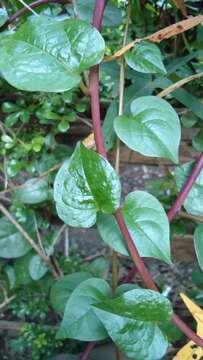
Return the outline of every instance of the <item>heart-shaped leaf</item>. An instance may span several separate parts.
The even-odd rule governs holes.
[[[149,42],[142,42],[138,44],[135,44],[135,46],[132,50],[127,52],[125,55],[125,59],[128,65],[133,69],[139,72],[146,73],[154,73],[165,74],[166,70],[163,63],[161,53],[157,45],[154,44]]]
[[[0,71],[2,75],[11,85],[22,90],[31,91],[62,92],[77,86],[80,80],[80,73],[101,61],[104,53],[104,41],[98,31],[89,24],[79,19],[59,21],[51,17],[41,15],[30,17],[13,35],[4,36],[0,42],[1,51],[0,64]]]
[[[139,252],[140,256],[157,258],[157,259],[165,261],[167,263],[171,263],[170,253],[169,224],[166,214],[161,204],[155,197],[148,193],[143,191],[135,191],[127,195],[122,211],[125,219],[126,224],[134,242]],[[110,247],[124,255],[128,255],[128,253],[123,237],[117,224],[113,216],[99,215],[97,224],[99,232],[102,238]]]
[[[82,282],[73,292],[67,302],[63,319],[61,325],[57,334],[57,338],[71,338],[83,341],[93,341],[105,339],[107,336],[106,330],[101,322],[97,317],[93,311],[92,306],[105,300],[110,294],[110,288],[106,281],[101,279],[93,278]]]
[[[24,255],[30,251],[31,247],[27,241],[11,222],[5,217],[0,218],[0,257],[8,259],[17,258]],[[25,227],[26,229],[30,227],[30,223],[29,220]]]
[[[72,156],[68,162],[64,164],[56,176],[54,188],[54,197],[56,202],[56,206],[59,217],[66,223],[71,226],[86,227],[92,226],[96,221],[96,212],[99,210],[106,213],[112,213],[119,207],[120,201],[120,195],[121,191],[119,179],[115,171],[108,162],[108,161],[98,154],[93,151],[89,150],[82,144],[78,143],[78,144]]]
[[[203,214],[203,170],[202,170],[196,180],[186,198],[184,202],[184,206],[187,212],[195,215],[199,215],[202,216]],[[175,173],[175,178],[177,185],[179,191],[180,191],[187,180],[194,166],[194,162],[190,162],[176,168]]]
[[[66,303],[70,296],[73,291],[80,283],[92,277],[91,276],[88,272],[77,272],[72,274],[66,275],[58,280],[54,283],[51,289],[50,296],[50,300],[51,304],[55,311],[59,312],[59,313],[64,311]]]
[[[140,289],[135,289],[125,293],[118,298],[106,300],[104,302],[94,305],[94,310],[96,314],[106,328],[109,335],[119,348],[130,358],[138,360],[144,360],[142,359],[153,360],[160,359],[165,354],[168,344],[167,339],[160,329],[157,324],[160,321],[164,321],[171,318],[172,308],[170,302],[162,295],[150,290]]]
[[[120,116],[115,118],[114,125],[115,130],[119,138],[130,148],[141,153],[142,154],[148,156],[162,157],[167,158],[176,163],[178,162],[178,151],[180,140],[181,131],[180,128],[180,122],[178,116],[173,108],[167,101],[155,96],[144,96],[134,100],[131,104],[131,116]]]

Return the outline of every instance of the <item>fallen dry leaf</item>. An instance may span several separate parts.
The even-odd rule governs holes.
[[[158,31],[153,34],[148,36],[141,39],[136,39],[122,48],[113,55],[109,57],[105,56],[103,62],[108,62],[119,58],[124,55],[127,51],[134,47],[135,44],[140,42],[143,40],[147,40],[153,42],[160,42],[171,37],[182,33],[198,25],[202,22],[203,22],[203,15],[199,15],[195,17],[192,17],[192,16],[185,20],[176,23],[166,27]]]
[[[203,349],[195,344],[193,341],[189,341],[185,346],[183,346],[173,359],[174,360],[195,360],[193,359],[199,360],[203,360]],[[180,294],[182,299],[190,312],[196,321],[197,323],[197,335],[201,337],[203,337],[203,310],[192,301],[185,295],[184,294]]]

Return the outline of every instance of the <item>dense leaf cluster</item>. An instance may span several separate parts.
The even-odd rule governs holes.
[[[88,228],[95,226],[104,243],[121,256],[130,257],[130,253],[121,230],[116,222],[115,213],[120,209],[130,235],[140,257],[149,257],[171,264],[171,239],[174,233],[185,231],[185,220],[179,220],[170,227],[166,213],[178,192],[182,189],[195,165],[191,162],[180,165],[181,128],[195,129],[192,145],[196,152],[203,152],[202,122],[203,106],[201,101],[202,87],[200,80],[172,92],[165,99],[161,99],[160,89],[165,89],[179,80],[202,71],[202,24],[189,35],[189,43],[185,34],[163,43],[160,47],[150,41],[141,41],[125,54],[125,84],[123,114],[118,116],[118,102],[121,96],[118,85],[120,62],[103,63],[104,56],[111,55],[120,47],[125,24],[126,8],[122,2],[112,1],[107,5],[104,15],[102,34],[90,24],[95,2],[77,0],[77,19],[73,8],[68,5],[55,4],[51,6],[43,6],[36,15],[25,16],[10,29],[0,32],[0,55],[1,136],[0,153],[2,160],[1,170],[3,177],[0,194],[2,216],[0,220],[0,252],[3,289],[12,295],[20,292],[21,287],[26,286],[39,296],[39,287],[46,295],[40,298],[42,303],[34,302],[39,311],[33,309],[29,298],[29,306],[19,304],[16,300],[10,308],[17,317],[36,321],[39,325],[38,332],[31,324],[24,327],[23,338],[28,340],[28,346],[38,359],[56,355],[58,347],[62,347],[64,338],[85,341],[98,341],[110,338],[128,358],[139,360],[152,360],[161,359],[167,351],[170,339],[172,305],[165,295],[133,284],[122,285],[112,290],[110,284],[109,262],[101,256],[86,266],[79,260],[68,259],[67,240],[68,227]],[[78,141],[76,145],[68,135],[71,130],[92,127],[88,77],[90,69],[99,63],[101,71],[101,108],[104,115],[103,132],[106,151],[114,149],[118,138],[130,149],[144,156],[166,159],[177,167],[164,178],[148,182],[145,191],[136,190],[122,198],[120,178],[109,161],[94,150],[88,142]],[[132,1],[128,33],[128,41],[136,36],[143,37],[156,30],[160,19],[162,28],[166,25],[164,15],[170,14],[170,22],[181,14],[170,4]],[[203,215],[203,169],[196,179],[183,205],[189,217],[199,266],[203,271],[203,228],[200,222]],[[52,314],[48,333],[57,338],[52,346],[41,326],[48,314]],[[13,9],[10,5],[0,10],[0,26],[4,25]],[[64,255],[58,243],[62,237],[64,231]],[[188,10],[194,16],[197,8],[188,4]],[[46,302],[50,303],[44,308],[39,307]],[[57,323],[57,330],[51,327]]]

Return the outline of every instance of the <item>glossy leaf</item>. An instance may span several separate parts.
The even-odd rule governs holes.
[[[91,276],[88,272],[77,272],[72,274],[66,275],[55,282],[51,288],[50,297],[51,304],[55,311],[59,312],[59,313],[64,311],[66,303],[70,296],[73,291],[80,283],[92,277]]]
[[[120,116],[115,119],[114,126],[116,132],[119,138],[130,148],[141,153],[142,154],[148,156],[162,157],[167,158],[176,163],[178,162],[178,151],[180,140],[180,124],[178,116],[174,110],[168,102],[156,96],[144,96],[134,100],[131,105],[131,116]]]
[[[128,318],[136,320],[147,321],[151,321],[162,322],[171,320],[172,311],[172,307],[168,299],[159,293],[151,290],[141,289],[134,289],[124,293],[120,296],[113,299],[108,299],[105,301],[96,305],[96,307],[102,310]]]
[[[198,263],[202,271],[203,271],[203,225],[199,225],[195,230],[194,237],[194,242],[195,250],[198,261]]]
[[[103,19],[103,25],[106,26],[116,26],[121,24],[122,20],[121,14],[121,10],[112,4],[108,3],[107,4],[105,8]],[[80,18],[87,21],[87,22],[91,23],[92,20],[92,16],[94,9],[95,4],[94,0],[77,0],[77,7],[79,18]],[[70,7],[68,7],[68,11],[70,11]]]
[[[49,186],[47,180],[38,178],[28,179],[24,184],[24,186],[16,191],[16,195],[18,200],[23,203],[28,204],[37,204],[46,201],[49,197]]]
[[[159,201],[149,193],[141,191],[134,191],[127,196],[122,210],[126,224],[140,255],[144,257],[152,257],[170,263],[171,261],[170,255],[169,224],[165,211]],[[114,250],[124,255],[129,255],[127,248],[126,248],[124,240],[119,228],[113,216],[105,215],[99,215],[97,224],[99,232],[104,242],[108,244]]]
[[[0,65],[0,70],[2,75],[10,84],[19,89],[29,91],[35,91],[58,92],[65,91],[77,86],[80,80],[80,73],[101,61],[104,53],[104,41],[98,31],[89,24],[79,19],[59,21],[53,18],[43,15],[31,17],[13,34],[5,37],[0,41],[1,50]]]
[[[127,52],[125,55],[125,59],[128,65],[133,69],[139,72],[146,73],[152,73],[165,74],[166,70],[163,63],[161,53],[157,45],[154,44],[149,42],[142,42],[140,43],[135,45],[135,46],[132,50]]]
[[[94,152],[85,148],[83,144],[78,143],[78,144],[72,156],[68,162],[63,165],[56,177],[54,189],[54,197],[56,202],[56,206],[59,217],[66,223],[71,226],[88,227],[92,226],[96,221],[96,212],[100,210],[106,213],[112,213],[119,207],[120,201],[120,183],[117,175],[106,159]]]
[[[166,352],[168,346],[168,342],[166,338],[162,332],[156,324],[156,323],[131,320],[114,314],[110,314],[102,310],[97,309],[95,312],[106,328],[110,337],[111,337],[113,341],[121,350],[127,357],[131,359],[142,360],[144,359],[149,360],[154,360],[161,359]]]
[[[168,263],[171,263],[170,251],[169,224],[167,216],[161,204],[155,197],[148,193],[143,191],[135,191],[127,195],[122,212],[124,216],[126,224],[130,233],[136,244],[139,252],[141,256],[152,257],[162,260]]]
[[[106,281],[101,279],[93,278],[85,281],[80,284],[73,292],[67,302],[63,319],[61,325],[57,334],[57,338],[71,338],[83,341],[93,341],[105,339],[108,336],[104,327],[93,311],[92,306],[100,302],[104,301],[106,297],[110,296],[110,288]]]
[[[29,265],[29,271],[30,275],[33,280],[38,280],[42,278],[46,273],[48,270],[48,269],[47,265],[39,255],[34,255],[31,259]]]
[[[29,252],[31,248],[28,242],[27,241],[16,228],[6,217],[2,217],[1,219],[0,217],[0,257],[8,259],[17,258],[24,255]]]
[[[202,170],[196,180],[186,198],[184,202],[184,206],[187,212],[188,212],[195,215],[203,215],[203,170]],[[185,183],[188,177],[191,173],[194,164],[193,162],[189,162],[176,168],[175,173],[175,178],[178,189],[180,191]]]

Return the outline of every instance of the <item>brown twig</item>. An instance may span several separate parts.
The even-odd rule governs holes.
[[[43,252],[41,250],[30,236],[24,229],[15,219],[7,209],[0,203],[0,210],[8,219],[16,228],[28,242],[30,245],[36,252],[44,261],[49,267],[53,275],[57,278],[58,276],[55,269],[52,264],[49,257]]]

